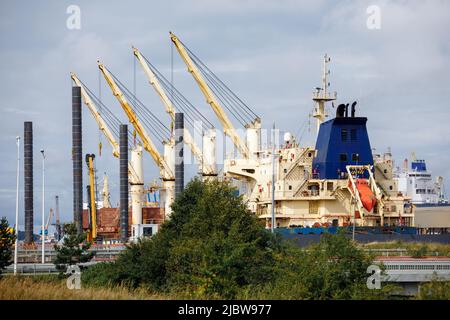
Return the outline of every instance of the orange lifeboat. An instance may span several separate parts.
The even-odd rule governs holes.
[[[357,179],[355,183],[362,203],[365,209],[369,211],[370,213],[376,204],[376,198],[369,186],[367,180],[365,179]]]

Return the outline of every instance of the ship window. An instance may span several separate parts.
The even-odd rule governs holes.
[[[351,129],[350,132],[350,137],[351,141],[356,141],[357,139],[357,133],[356,129]]]
[[[292,190],[292,185],[289,185],[288,189],[289,187],[289,190]]]
[[[287,169],[285,167],[284,172],[285,173],[287,173]]]
[[[332,191],[333,189],[333,182],[327,182],[327,189],[328,191]]]
[[[312,153],[310,151],[308,154],[308,157],[311,157],[312,155]]]
[[[348,132],[347,134],[347,129],[341,129],[341,140],[343,141],[347,141],[347,136]]]
[[[342,162],[346,162],[347,160],[347,154],[343,153],[341,154],[340,155],[340,161]]]
[[[388,187],[390,188],[388,189],[393,190],[393,186],[392,185]]]
[[[359,161],[359,154],[354,154],[356,153],[352,154],[352,161],[355,161],[353,162]]]

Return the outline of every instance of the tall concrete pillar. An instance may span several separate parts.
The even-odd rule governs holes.
[[[175,113],[175,197],[184,190],[184,186],[184,113]]]
[[[76,86],[72,88],[72,146],[73,168],[73,220],[76,225],[78,234],[83,233],[82,226],[83,190],[82,186],[83,182],[82,175],[82,122],[81,99],[81,88]]]
[[[25,243],[29,244],[33,243],[33,200],[33,141],[32,122],[24,122],[24,199],[25,221]]]
[[[129,204],[128,197],[129,193],[128,174],[128,129],[126,124],[122,124],[120,127],[120,135],[119,139],[120,155],[120,216],[120,233],[122,242],[127,242],[128,238],[128,212]]]

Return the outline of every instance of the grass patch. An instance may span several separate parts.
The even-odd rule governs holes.
[[[398,241],[384,242],[376,242],[359,245],[365,249],[406,249],[408,254],[411,255],[416,252],[421,251],[421,254],[431,255],[435,256],[437,255],[450,257],[450,244],[435,243],[421,242],[406,242],[396,240]],[[394,255],[394,253],[391,254]]]
[[[71,290],[67,288],[65,279],[61,279],[53,275],[47,276],[6,276],[0,277],[0,300],[94,300],[155,300],[168,299],[168,297],[158,294],[154,294],[143,288],[131,289],[121,286],[98,288],[100,287],[83,287],[79,290]]]

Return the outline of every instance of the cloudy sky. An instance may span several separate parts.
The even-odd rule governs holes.
[[[447,177],[446,189],[450,192],[450,35],[450,2],[446,1],[249,1],[221,0],[171,1],[1,1],[0,6],[0,89],[1,93],[0,142],[1,157],[0,176],[0,216],[5,216],[14,224],[16,176],[16,135],[23,136],[23,121],[33,121],[34,137],[34,189],[35,225],[40,224],[42,191],[40,148],[46,149],[46,208],[54,207],[54,197],[59,194],[62,220],[72,220],[71,103],[71,82],[69,74],[72,70],[97,94],[101,90],[102,100],[120,119],[125,118],[102,78],[99,88],[99,75],[96,60],[100,58],[162,120],[168,123],[168,118],[138,66],[134,83],[134,64],[131,45],[137,46],[168,78],[173,70],[174,84],[219,127],[215,118],[175,50],[173,54],[173,69],[171,61],[172,46],[167,32],[172,31],[193,51],[262,118],[264,127],[270,127],[273,120],[280,129],[297,134],[301,144],[314,144],[314,125],[308,126],[308,118],[313,106],[311,95],[313,88],[320,85],[322,56],[327,52],[331,57],[331,87],[338,92],[338,102],[359,101],[358,114],[369,117],[368,126],[372,147],[383,153],[389,146],[398,164],[414,150],[418,157],[426,159],[432,174]],[[97,157],[98,173],[106,171],[110,177],[112,202],[118,202],[118,161],[113,158],[105,138],[101,136],[87,109],[83,106],[83,153],[98,153],[99,140],[104,145],[102,157]],[[77,4],[81,13],[81,29],[69,29],[67,7]],[[146,154],[145,173],[147,183],[157,176],[157,170]],[[368,28],[372,12],[367,8],[376,5],[380,13],[379,28]],[[21,175],[20,212],[20,225],[23,225],[23,175]]]

